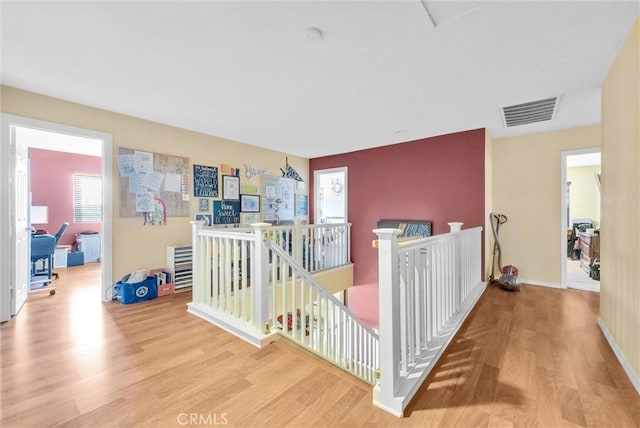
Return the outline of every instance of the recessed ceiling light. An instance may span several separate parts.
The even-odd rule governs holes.
[[[304,37],[310,42],[317,42],[321,40],[323,36],[322,32],[319,28],[315,27],[307,27],[303,32]]]

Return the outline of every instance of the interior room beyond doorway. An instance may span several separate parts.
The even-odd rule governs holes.
[[[601,221],[600,194],[601,151],[597,149],[586,153],[573,154],[566,157],[566,204],[567,248],[566,257],[564,261],[566,268],[566,287],[598,292],[600,288],[599,278],[600,256],[600,225]]]

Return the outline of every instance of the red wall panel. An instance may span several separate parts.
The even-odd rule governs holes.
[[[377,325],[377,250],[371,246],[376,236],[372,231],[378,220],[387,219],[428,220],[433,222],[433,234],[439,234],[449,232],[448,222],[455,221],[464,222],[464,229],[484,225],[484,183],[485,129],[478,129],[382,147],[318,158],[310,159],[310,215],[313,215],[314,188],[313,171],[344,166],[348,167],[348,221],[352,223],[352,260],[354,264],[354,287],[349,294],[349,307],[366,322]]]
[[[30,172],[30,188],[32,200],[32,205],[43,205],[49,207],[49,223],[45,225],[40,225],[36,227],[46,229],[50,234],[55,234],[64,222],[69,222],[69,227],[60,240],[60,244],[69,245],[75,243],[75,234],[90,230],[98,232],[102,231],[102,223],[74,223],[73,175],[77,173],[92,175],[101,175],[101,157],[46,150],[41,149],[29,148]]]

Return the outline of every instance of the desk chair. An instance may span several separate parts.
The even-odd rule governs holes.
[[[52,272],[53,264],[53,257],[60,238],[69,226],[69,223],[65,222],[54,236],[46,234],[44,235],[32,235],[31,240],[31,285],[30,289],[33,291],[38,291],[51,283],[52,277],[58,278],[58,274]],[[47,288],[51,294],[55,294],[55,288]],[[42,287],[34,287],[35,284],[43,283]],[[43,263],[40,269],[38,263]]]

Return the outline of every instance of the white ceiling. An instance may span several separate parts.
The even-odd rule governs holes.
[[[341,1],[261,1],[135,2],[1,2],[2,83],[59,98],[306,157],[324,156],[486,126],[493,138],[600,123],[600,87],[612,61],[639,12],[638,1],[500,2]],[[498,107],[562,95],[555,120],[505,129]],[[306,28],[318,27],[323,35],[318,41]]]

